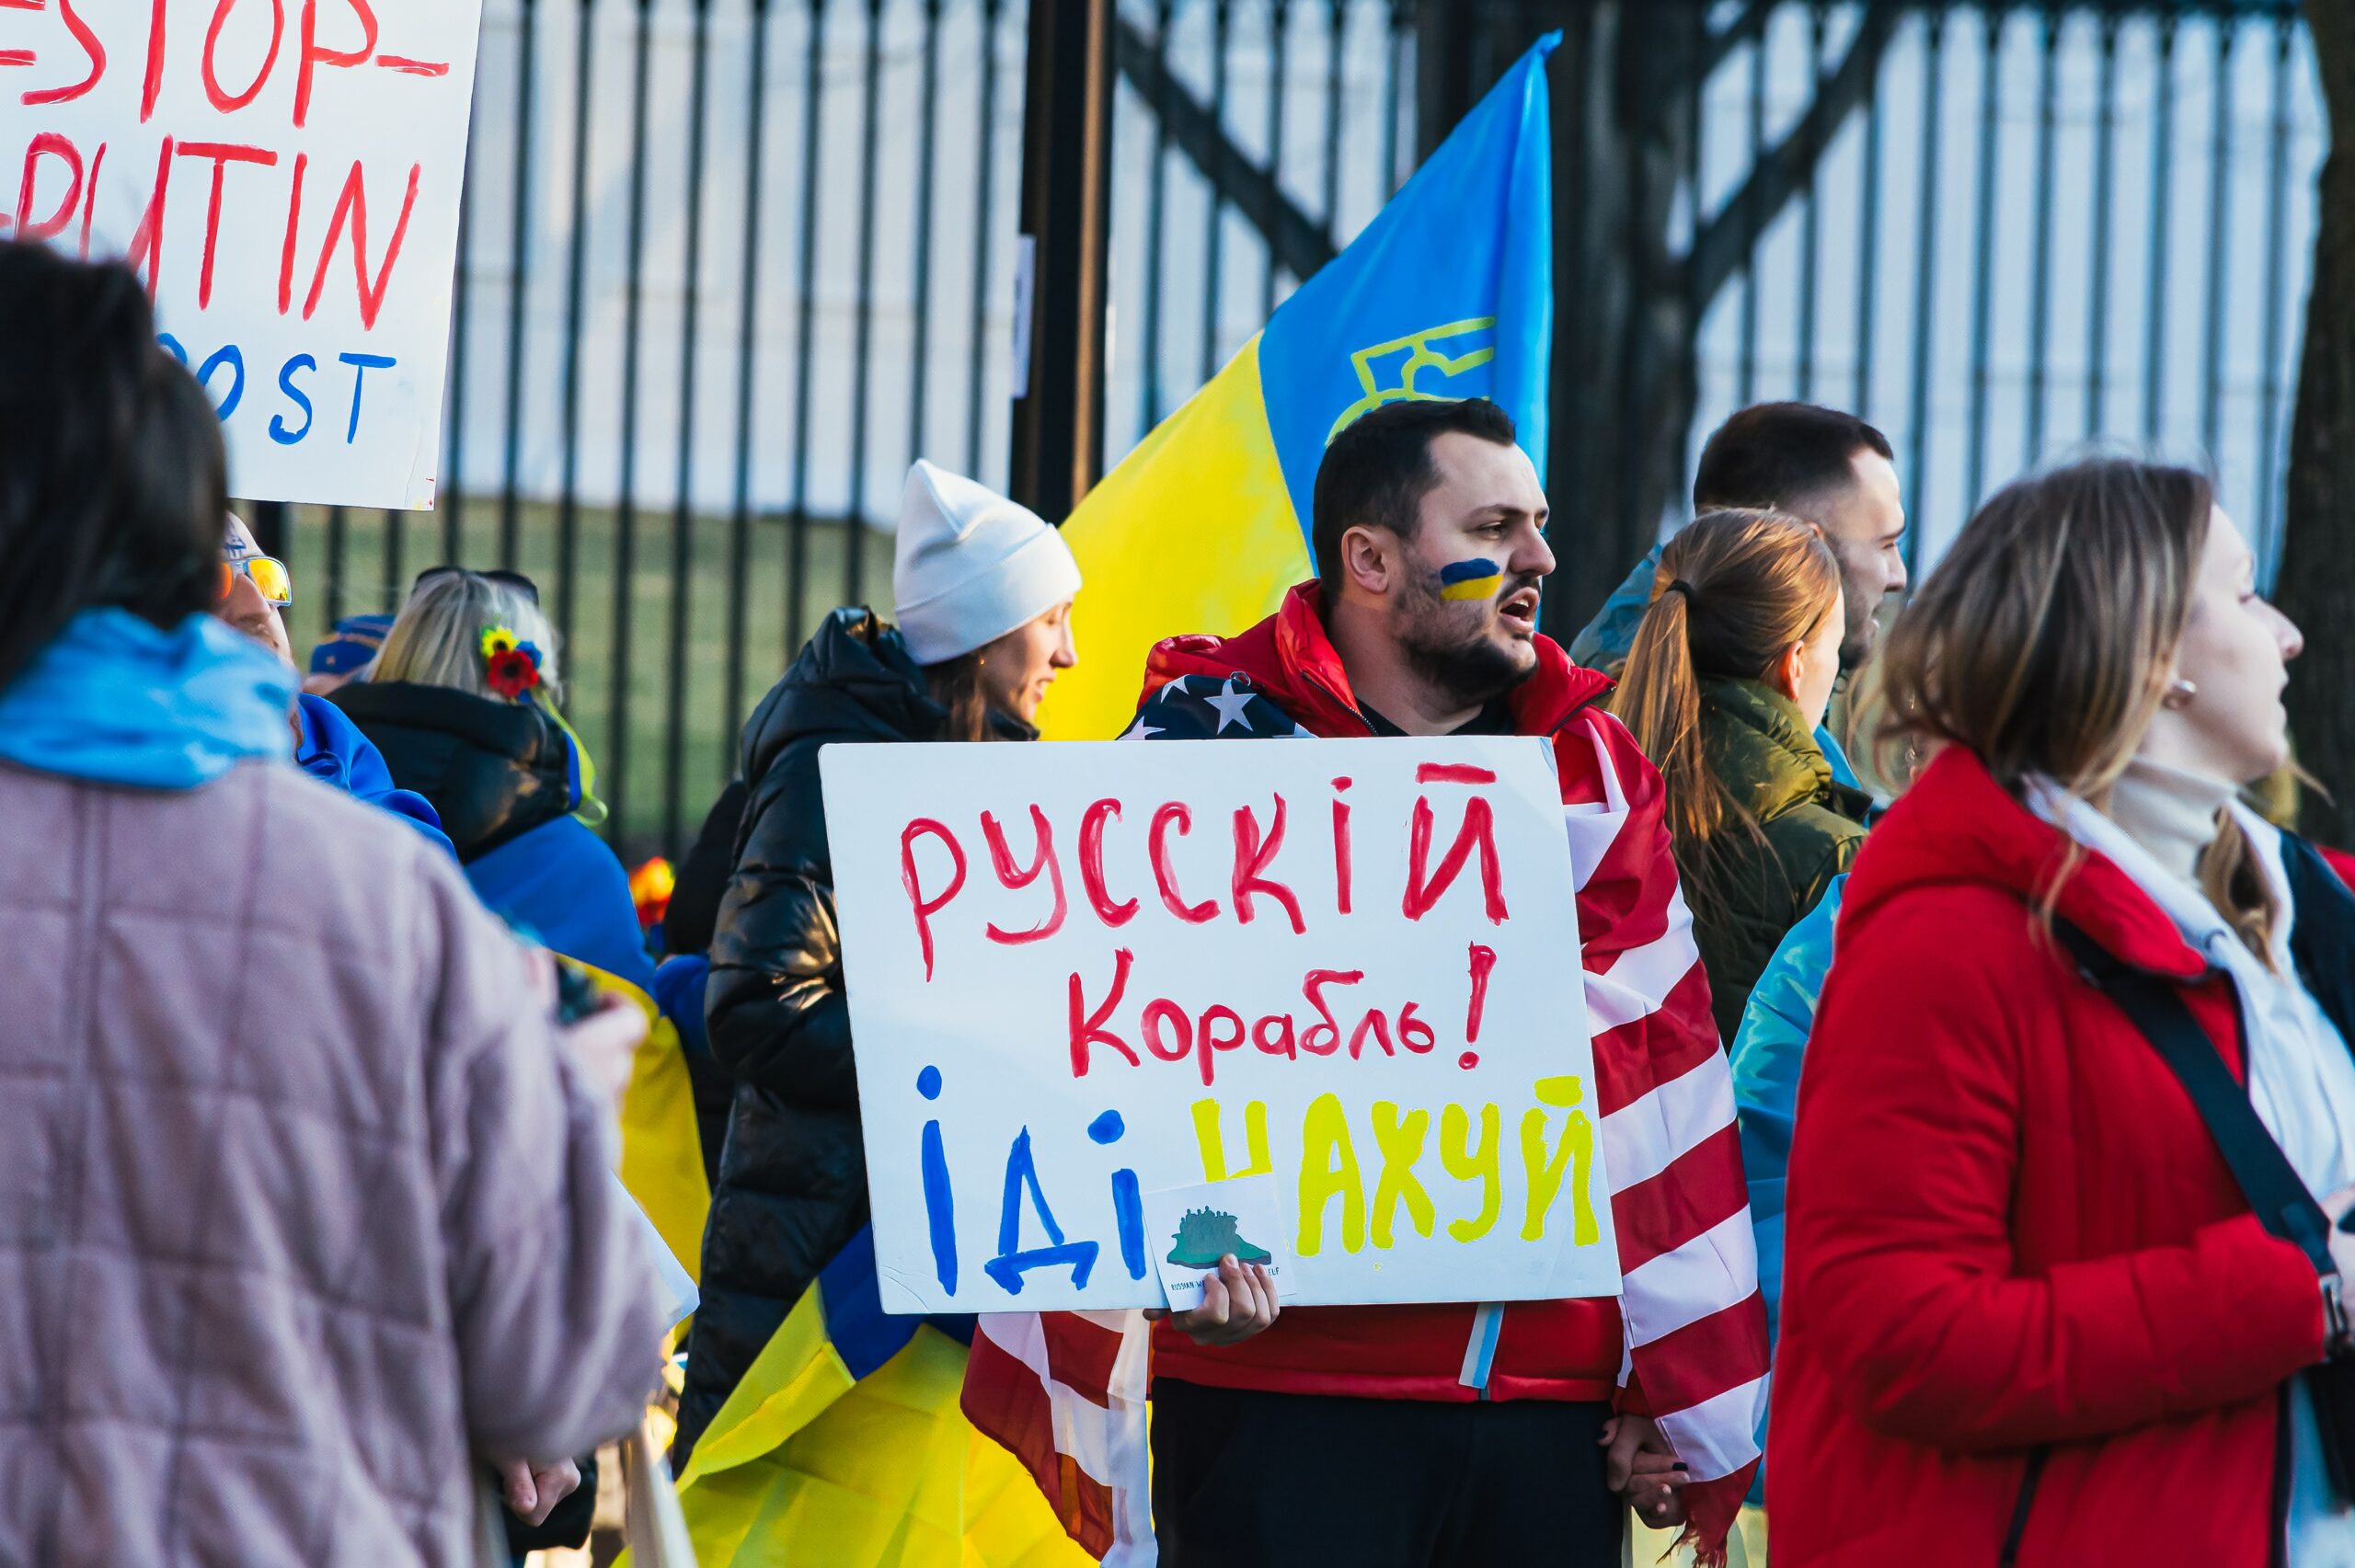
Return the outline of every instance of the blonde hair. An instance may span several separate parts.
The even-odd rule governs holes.
[[[1890,707],[1879,740],[1948,742],[1970,749],[2005,789],[2018,796],[2031,775],[2051,778],[2067,795],[2100,806],[2140,747],[2165,696],[2190,612],[2213,503],[2211,482],[2191,469],[2103,457],[2074,464],[2008,485],[1980,508],[1891,631],[1879,664]],[[2252,847],[2228,818],[2198,868],[2203,892],[2250,947],[2269,962],[2274,912],[2256,875]],[[2083,853],[2072,842],[2041,893],[2039,914],[2046,922]]]
[[[1762,846],[1764,833],[1746,803],[1709,767],[1701,743],[1699,680],[1707,676],[1758,681],[1786,650],[1813,635],[1837,607],[1842,583],[1838,562],[1817,525],[1771,510],[1720,509],[1697,517],[1667,544],[1610,710],[1624,722],[1662,773],[1679,876],[1694,911],[1715,913],[1725,903],[1717,841],[1729,823]]]
[[[481,641],[485,630],[501,626],[540,649],[541,692],[550,709],[561,704],[563,696],[557,634],[538,604],[522,589],[470,571],[452,571],[433,577],[416,588],[401,609],[366,675],[371,681],[416,683],[453,688],[492,698]]]

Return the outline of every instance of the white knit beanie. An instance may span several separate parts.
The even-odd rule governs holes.
[[[912,656],[921,665],[937,664],[973,652],[1077,595],[1082,580],[1075,561],[1059,532],[1028,509],[969,479],[918,460],[908,474],[897,534],[893,577],[898,624]]]

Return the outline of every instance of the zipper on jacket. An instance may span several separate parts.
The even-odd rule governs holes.
[[[2049,1446],[2039,1445],[2028,1453],[2017,1496],[1998,1559],[1998,1568],[2015,1568],[2043,1469],[2050,1455]]]

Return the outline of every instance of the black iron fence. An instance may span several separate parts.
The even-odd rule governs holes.
[[[1855,406],[1897,441],[1921,560],[1932,559],[1990,484],[2090,439],[2115,438],[2204,461],[2262,543],[2273,540],[2324,128],[2292,1],[1978,6],[1770,0],[1120,0],[1116,29],[1106,457],[1115,460],[1258,329],[1275,304],[1365,223],[1454,114],[1544,27],[1568,31],[1554,74],[1560,315],[1550,488],[1571,530],[1557,612],[1580,611],[1668,521],[1694,443],[1725,411],[1758,397],[1800,395]],[[418,568],[446,560],[521,567],[539,579],[562,633],[569,712],[598,761],[617,837],[632,853],[681,843],[732,768],[739,723],[825,608],[889,599],[890,527],[906,463],[919,453],[1004,485],[1009,441],[1026,9],[1023,0],[489,0],[454,316],[442,511],[409,515],[295,509],[287,522],[300,641],[341,614],[392,607]]]

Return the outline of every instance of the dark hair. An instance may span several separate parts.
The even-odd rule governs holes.
[[[1414,537],[1422,499],[1438,483],[1439,474],[1429,449],[1442,433],[1461,432],[1499,445],[1513,445],[1517,431],[1509,413],[1487,398],[1459,400],[1402,400],[1380,406],[1342,429],[1328,443],[1315,481],[1311,547],[1327,605],[1333,603],[1341,578],[1340,539],[1350,527],[1370,524],[1384,527],[1405,541]]]
[[[1851,414],[1797,401],[1758,404],[1735,412],[1706,440],[1696,469],[1693,498],[1695,514],[1728,509],[1775,509],[1806,515],[1806,504],[1853,484],[1853,460],[1860,450],[1893,461],[1893,449],[1881,431]]]
[[[218,604],[227,516],[226,461],[216,415],[197,381],[157,344],[150,299],[129,267],[75,262],[36,243],[0,242],[0,689],[13,682],[75,614],[91,608],[119,606],[163,628]]]
[[[947,711],[948,717],[938,738],[945,741],[974,742],[989,738],[993,732],[990,703],[981,681],[982,652],[978,649],[924,668],[932,699]]]

